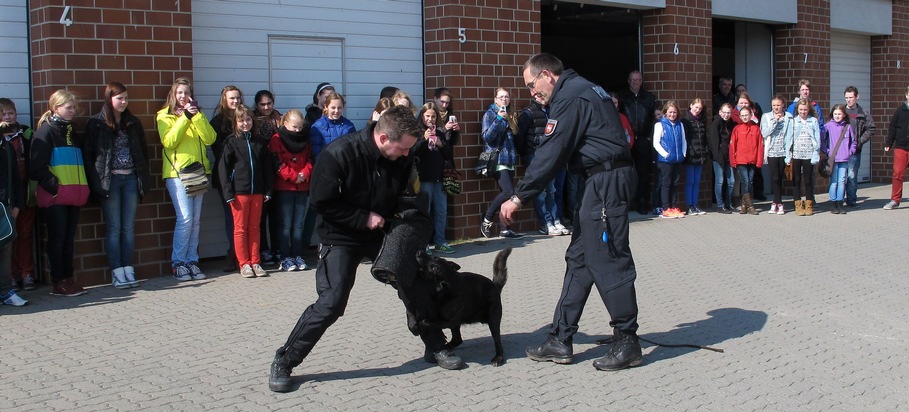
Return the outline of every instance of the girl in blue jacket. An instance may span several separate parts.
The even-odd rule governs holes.
[[[352,133],[356,131],[355,127],[352,122],[342,115],[346,102],[342,95],[335,93],[331,93],[326,97],[323,109],[323,115],[312,126],[310,135],[313,157],[315,160],[324,147],[342,136]]]
[[[660,217],[665,218],[674,218],[685,217],[679,209],[675,208],[673,202],[682,164],[687,150],[687,146],[684,129],[679,118],[679,107],[673,99],[664,104],[663,109],[664,116],[654,125],[653,140],[653,146],[657,153],[657,165],[660,172],[660,190],[661,206]]]

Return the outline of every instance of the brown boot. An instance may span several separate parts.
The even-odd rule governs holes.
[[[805,216],[805,201],[799,199],[794,201],[796,215],[799,216]]]
[[[808,216],[812,216],[814,212],[813,208],[814,206],[814,201],[810,200],[806,200],[805,203],[805,215]]]
[[[743,194],[741,199],[741,204],[739,213],[744,214],[748,213],[748,208],[750,207],[751,201],[751,195],[749,194]]]
[[[747,212],[748,214],[753,215],[757,215],[759,214],[756,208],[754,207],[753,202],[753,196],[749,195],[748,199]]]

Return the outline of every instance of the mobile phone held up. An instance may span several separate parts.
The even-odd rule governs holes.
[[[457,120],[456,116],[452,116],[454,115],[450,116],[449,117],[449,122],[454,123],[458,122],[457,121]]]

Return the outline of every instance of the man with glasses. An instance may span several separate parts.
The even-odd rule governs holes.
[[[643,79],[641,71],[632,71],[628,77],[629,88],[620,94],[620,99],[624,102],[627,117],[632,126],[635,137],[640,141],[631,149],[638,178],[638,182],[636,190],[637,209],[640,214],[649,214],[651,194],[650,187],[651,175],[654,167],[653,162],[652,130],[655,120],[656,99],[654,95],[643,88]]]
[[[575,225],[570,244],[566,252],[566,270],[562,290],[546,340],[541,345],[528,347],[525,352],[532,360],[571,364],[573,353],[572,340],[591,289],[595,284],[611,318],[610,325],[615,330],[612,345],[604,357],[594,360],[595,369],[612,371],[640,365],[642,361],[642,352],[636,332],[638,310],[634,285],[636,271],[629,243],[628,206],[637,181],[621,122],[610,95],[572,70],[565,70],[561,61],[550,54],[542,53],[533,56],[524,64],[523,77],[534,99],[548,108],[550,116],[544,130],[546,138],[536,150],[535,159],[529,166],[510,200],[501,205],[500,215],[504,223],[512,221],[514,212],[526,202],[534,199],[566,164],[571,172],[580,173],[586,177],[580,206],[575,213]]]

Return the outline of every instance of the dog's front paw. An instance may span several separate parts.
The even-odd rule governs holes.
[[[505,364],[505,359],[503,355],[497,355],[491,360],[491,364],[496,367],[501,366]]]

